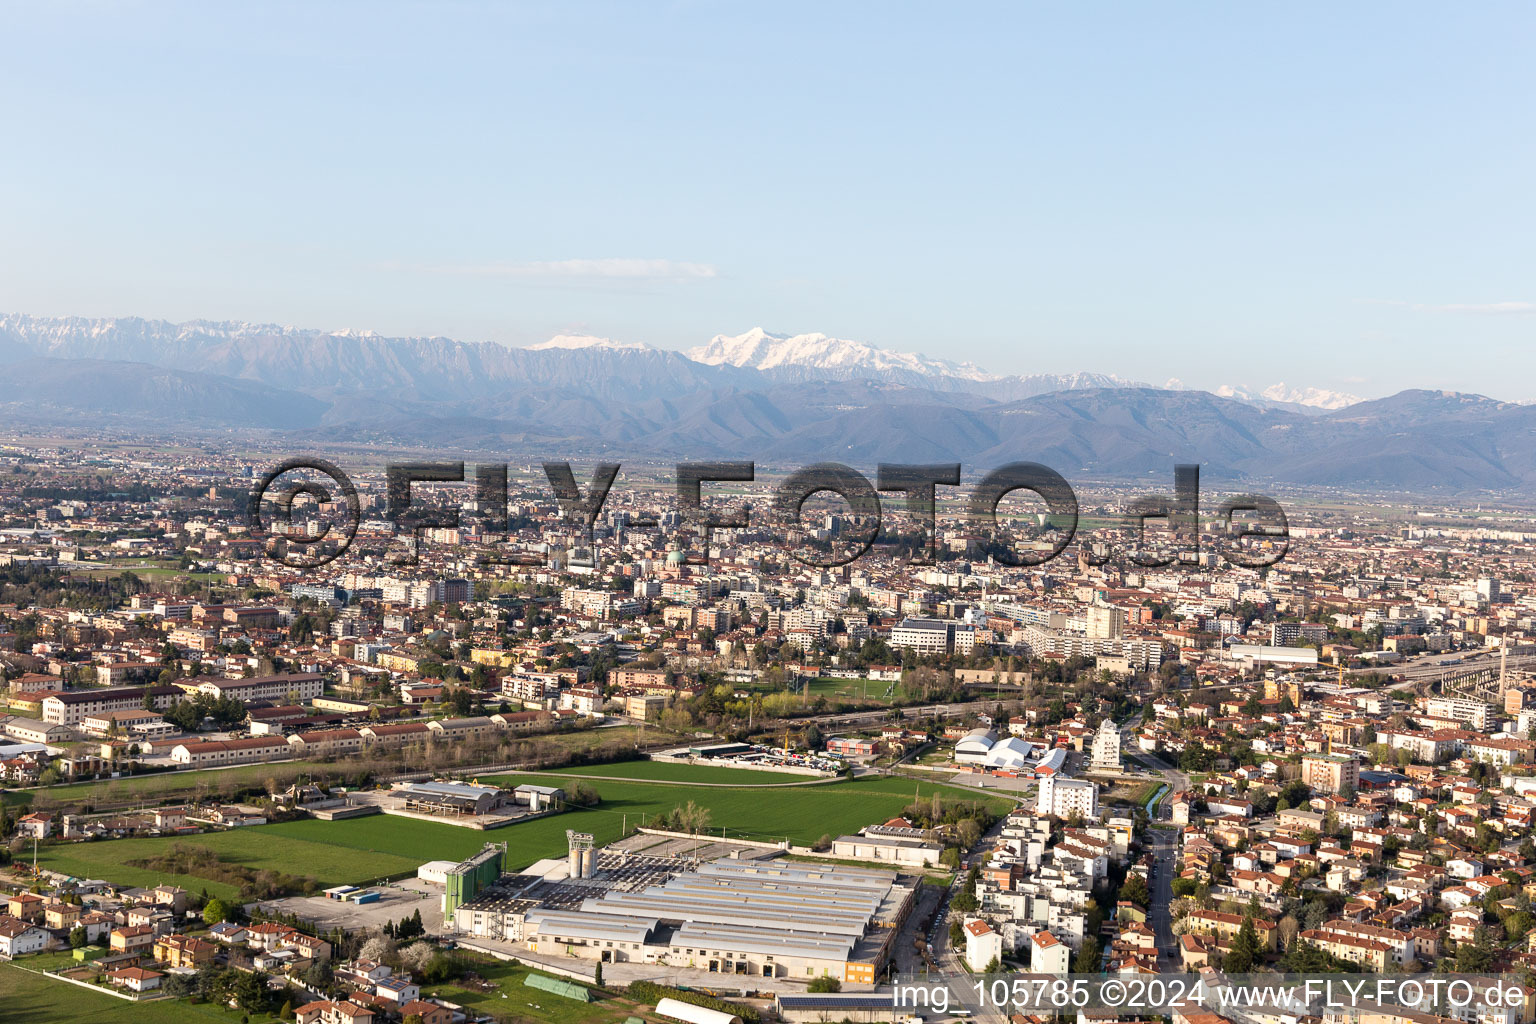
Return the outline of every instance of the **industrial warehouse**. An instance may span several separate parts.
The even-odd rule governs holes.
[[[523,784],[510,789],[449,779],[417,782],[395,782],[388,791],[361,790],[346,794],[332,806],[317,807],[311,811],[314,816],[326,820],[378,813],[425,819],[461,827],[483,830],[495,829],[565,810],[565,792],[557,787]]]
[[[636,962],[721,974],[808,980],[825,976],[849,983],[874,984],[889,960],[896,937],[914,903],[918,882],[890,871],[784,860],[776,849],[754,848],[722,841],[641,834],[600,850],[594,849],[591,835],[568,832],[569,857],[532,864],[523,874],[498,876],[500,861],[491,847],[454,873],[457,883],[445,909],[459,933],[513,943],[535,954],[613,963]]]

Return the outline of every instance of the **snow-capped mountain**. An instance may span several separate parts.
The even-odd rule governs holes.
[[[1224,385],[1214,390],[1215,395],[1251,402],[1260,402],[1264,401],[1297,405],[1328,411],[1344,408],[1362,402],[1361,398],[1352,394],[1311,387],[1292,387],[1280,382],[1256,392],[1244,386]]]
[[[860,342],[814,333],[792,335],[774,334],[759,327],[737,336],[720,335],[686,353],[690,359],[705,364],[755,370],[776,381],[791,382],[863,380],[943,392],[966,392],[1005,402],[1047,393],[1095,388],[1146,387],[1141,383],[1110,374],[1083,372],[1067,374],[995,375],[969,362],[955,362],[916,353],[895,352]]]
[[[620,341],[608,338],[585,335],[557,335],[544,342],[528,346],[529,351],[568,350],[641,351],[652,351],[652,347],[640,342],[628,341]]]
[[[765,371],[812,370],[818,377],[883,379],[911,383],[927,378],[946,377],[975,381],[993,381],[999,379],[970,363],[957,363],[913,353],[894,352],[855,341],[835,338],[819,333],[792,335],[773,334],[759,327],[737,336],[717,335],[705,345],[687,351],[688,358],[710,365],[726,364]]]

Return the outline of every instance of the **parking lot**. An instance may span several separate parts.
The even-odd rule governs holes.
[[[292,897],[260,902],[259,907],[269,913],[294,914],[323,931],[336,927],[351,930],[380,929],[387,923],[411,916],[419,910],[427,932],[441,932],[443,928],[441,905],[442,888],[412,877],[384,885],[368,887],[382,893],[377,903],[359,904],[331,899],[324,896]]]

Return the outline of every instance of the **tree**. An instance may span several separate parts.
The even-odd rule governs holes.
[[[394,941],[387,936],[381,934],[371,937],[365,941],[359,953],[360,958],[381,962],[394,955],[396,949]]]
[[[69,933],[68,940],[69,944],[72,949],[79,949],[84,947],[88,941],[87,933],[84,927],[77,925]]]
[[[603,984],[603,974],[601,961],[595,965],[594,981],[594,985],[601,988]]]
[[[1232,944],[1231,950],[1223,960],[1223,970],[1229,973],[1246,973],[1252,970],[1260,955],[1262,946],[1258,937],[1252,914],[1245,914],[1242,925]]]
[[[1280,921],[1277,926],[1279,943],[1282,950],[1289,950],[1300,930],[1299,924],[1295,917],[1287,914]]]
[[[1492,960],[1492,953],[1485,943],[1484,937],[1479,929],[1477,942],[1463,942],[1457,947],[1455,959],[1455,969],[1457,973],[1475,973],[1487,970]]]
[[[266,1009],[270,995],[267,983],[268,977],[263,971],[245,972],[241,971],[233,986],[233,996],[239,1008],[247,1013]]]
[[[673,829],[695,835],[707,829],[709,825],[711,814],[709,808],[698,805],[694,800],[689,800],[685,806],[675,807],[670,816]]]
[[[419,941],[400,951],[399,956],[403,967],[415,974],[423,973],[436,955],[436,951],[430,942]]]
[[[992,974],[997,973],[1001,966],[999,957],[994,955],[986,965],[983,973],[988,974]]]
[[[1085,937],[1081,950],[1077,953],[1072,965],[1072,973],[1091,974],[1099,972],[1101,965],[1101,955],[1098,943],[1090,937]]]
[[[959,917],[957,916],[950,919],[949,930],[949,941],[952,948],[962,947],[965,942],[965,933],[963,925]]]
[[[324,993],[331,985],[333,981],[333,974],[329,963],[324,961],[312,964],[305,973],[304,978],[305,986],[315,992]]]
[[[1145,910],[1150,904],[1151,894],[1145,880],[1141,875],[1133,873],[1127,876],[1119,891],[1119,900],[1132,903]]]
[[[230,920],[230,910],[227,904],[221,899],[213,898],[206,903],[203,909],[202,916],[205,923],[210,926]]]
[[[1229,974],[1238,974],[1249,973],[1253,967],[1253,957],[1251,953],[1234,946],[1222,960],[1222,970]]]
[[[809,993],[834,993],[841,991],[841,983],[838,978],[826,975],[812,979],[807,988]]]

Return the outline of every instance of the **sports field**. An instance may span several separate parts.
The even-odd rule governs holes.
[[[916,796],[926,800],[936,791],[950,799],[983,800],[999,812],[1013,806],[1005,797],[977,795],[974,791],[895,778],[840,780],[823,785],[791,788],[737,787],[689,787],[657,782],[592,781],[601,799],[600,805],[487,832],[393,816],[377,816],[333,822],[306,820],[187,837],[114,840],[41,847],[38,865],[69,874],[141,886],[171,884],[228,898],[237,894],[233,886],[201,878],[127,866],[126,862],[155,857],[173,842],[206,847],[250,868],[313,877],[324,886],[367,883],[410,872],[427,859],[460,860],[479,850],[486,841],[507,842],[509,869],[565,853],[567,828],[593,833],[599,845],[618,839],[623,828],[650,821],[689,800],[710,809],[713,835],[808,844],[825,834],[836,836],[897,815]],[[514,784],[535,780],[558,786],[564,780],[558,772],[539,776],[483,777],[480,781]]]

